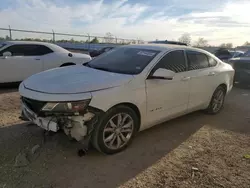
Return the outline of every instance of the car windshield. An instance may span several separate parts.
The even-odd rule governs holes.
[[[234,51],[236,52],[232,52],[232,58],[240,57],[245,53],[238,51]]]
[[[6,45],[7,44],[3,43],[1,44],[0,45],[0,49]]]
[[[250,57],[250,50],[249,50],[245,52],[241,57]]]
[[[160,51],[146,49],[132,48],[126,47],[122,47],[120,48],[116,48],[112,49],[89,62],[88,65],[90,67],[106,71],[125,74],[139,74],[152,60]]]

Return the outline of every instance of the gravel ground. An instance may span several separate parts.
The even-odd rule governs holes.
[[[0,123],[0,188],[18,187],[23,188],[35,187],[58,188],[70,187],[74,188],[83,187],[172,187],[180,188],[184,187],[250,187],[250,160],[242,157],[246,154],[250,154],[250,104],[250,90],[235,88],[227,98],[224,109],[220,114],[213,116],[206,115],[201,112],[196,112],[154,127],[138,134],[132,145],[125,151],[111,156],[105,156],[92,149],[87,156],[81,158],[77,156],[77,150],[81,146],[76,142],[70,142],[63,133],[44,136],[43,130],[35,126],[24,123],[18,120],[20,106],[18,93],[14,89],[0,91],[0,112],[1,116]],[[40,146],[34,155],[28,155],[28,165],[23,167],[15,167],[15,160],[16,156],[24,153],[29,154],[36,144]]]
[[[146,187],[150,188],[161,187],[174,187],[178,188],[181,187],[185,188],[216,187],[220,188],[229,187],[233,187],[250,188],[250,159],[245,159],[243,156],[250,152],[250,136],[248,135],[240,134],[229,131],[215,129],[209,126],[204,126],[189,139],[167,155],[165,156],[156,163],[120,187],[122,188],[135,187]]]
[[[17,93],[15,89],[10,89],[3,91],[4,90],[0,90],[0,115],[1,113],[0,126],[12,125],[11,124],[13,123],[20,122],[18,118],[20,115],[20,97],[18,93]]]

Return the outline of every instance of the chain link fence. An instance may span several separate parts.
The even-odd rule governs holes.
[[[72,49],[92,50],[97,50],[104,47],[120,45],[127,44],[140,44],[144,43],[144,41],[136,39],[128,39],[118,38],[109,33],[108,32],[106,36],[94,36],[87,34],[78,34],[64,33],[54,32],[54,29],[50,32],[39,31],[29,30],[16,29],[12,28],[10,26],[7,28],[0,28],[0,41],[13,40],[36,41],[49,42],[54,43],[65,48]]]

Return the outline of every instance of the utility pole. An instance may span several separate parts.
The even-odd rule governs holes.
[[[12,40],[12,34],[10,24],[9,26],[9,30],[10,40]]]

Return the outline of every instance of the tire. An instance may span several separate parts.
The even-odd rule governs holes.
[[[223,109],[224,103],[226,92],[225,88],[221,86],[219,86],[219,88],[218,86],[214,92],[209,105],[207,109],[206,110],[207,113],[210,114],[216,114],[218,113]]]
[[[139,119],[136,113],[130,108],[126,106],[122,105],[121,106],[117,106],[107,111],[105,114],[98,123],[93,132],[92,137],[92,143],[95,148],[99,151],[105,154],[114,154],[122,151],[129,145],[130,145],[138,129],[139,125]],[[118,119],[120,116],[120,126],[117,125],[119,120]]]

